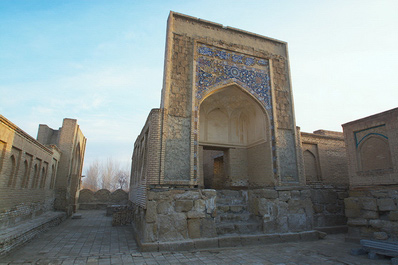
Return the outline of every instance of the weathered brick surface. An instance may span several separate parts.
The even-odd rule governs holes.
[[[398,190],[397,186],[398,176],[398,108],[390,110],[341,125],[343,126],[347,153],[350,185],[349,198],[345,199],[346,207],[346,214],[348,218],[349,232],[349,238],[355,240],[363,238],[379,238],[381,233],[390,240],[398,240],[398,227],[397,208]]]
[[[17,225],[20,222],[31,218],[53,209],[53,203],[55,195],[54,186],[56,172],[61,155],[59,150],[55,147],[46,147],[28,135],[5,118],[0,115],[0,141],[2,149],[0,155],[0,228],[4,228]]]
[[[343,127],[347,149],[350,180],[350,186],[353,187],[375,185],[395,185],[398,181],[398,118],[398,107],[391,110],[354,121],[342,125]]]
[[[0,249],[4,248],[9,249],[25,242],[48,226],[46,220],[42,223],[38,221],[41,216],[45,217],[52,212],[55,208],[65,212],[70,215],[76,207],[82,167],[86,141],[77,124],[76,120],[64,119],[63,126],[58,130],[53,130],[45,125],[40,125],[38,135],[36,140],[2,116],[0,117],[0,230],[14,229],[13,239],[4,244],[0,244]],[[31,221],[29,231],[23,230],[24,224]]]
[[[292,97],[286,43],[235,29],[224,27],[218,24],[171,12],[169,16],[166,43],[165,67],[161,106],[158,117],[158,126],[151,122],[154,112],[150,114],[142,132],[135,144],[132,166],[133,167],[131,200],[145,208],[145,196],[143,185],[168,185],[203,186],[202,164],[199,144],[202,127],[199,123],[201,107],[204,98],[220,89],[232,86],[238,87],[252,100],[252,104],[262,106],[261,113],[266,121],[265,127],[266,137],[260,142],[245,147],[247,151],[243,158],[230,153],[224,162],[229,163],[229,185],[236,187],[244,186],[265,187],[283,183],[299,183],[301,179],[297,165],[300,161],[297,157],[299,147],[296,128],[294,123]],[[242,69],[255,68],[268,76],[263,92],[251,91],[245,81],[225,77],[226,73],[214,73],[214,77],[218,76],[226,82],[212,80],[216,83],[204,91],[197,82],[200,74],[197,66],[200,57],[198,48],[202,46],[229,54],[231,58],[219,57],[217,63],[221,60],[232,61],[232,57],[247,58]],[[149,140],[152,126],[159,130],[158,138]],[[149,167],[149,161],[153,160],[159,163]],[[155,173],[153,179],[148,172],[153,169]],[[153,151],[153,156],[147,153]],[[233,160],[239,160],[236,165]],[[245,62],[234,61],[240,64]],[[140,172],[145,172],[142,177]],[[145,138],[147,132],[149,137]]]
[[[304,158],[304,167],[307,184],[316,183],[339,185],[348,185],[349,181],[348,176],[348,171],[346,151],[343,133],[323,130],[319,130],[312,133],[301,133],[302,150]]]

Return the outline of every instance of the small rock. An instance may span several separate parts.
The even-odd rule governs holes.
[[[72,219],[82,219],[82,214],[78,214],[76,213],[72,215]]]
[[[321,231],[317,231],[318,233],[319,239],[324,239],[327,235],[327,233]]]
[[[350,254],[356,256],[361,255],[365,255],[367,253],[365,249],[361,248],[354,248],[356,249],[351,249]]]
[[[388,238],[388,237],[387,233],[383,232],[374,232],[373,235],[374,239],[379,240],[387,240]]]

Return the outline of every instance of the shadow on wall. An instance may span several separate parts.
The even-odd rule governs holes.
[[[84,189],[80,191],[78,203],[79,201],[79,210],[87,210],[106,209],[108,205],[127,205],[128,201],[128,193],[121,189],[115,190],[117,191],[111,192],[106,189],[102,189],[95,192],[88,189]]]

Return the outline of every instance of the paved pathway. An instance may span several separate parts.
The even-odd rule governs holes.
[[[139,253],[130,227],[111,227],[111,217],[106,217],[104,211],[80,211],[83,219],[69,219],[60,225],[39,236],[23,247],[5,257],[0,258],[0,264],[139,264],[230,264],[277,264],[281,265],[306,264],[391,264],[388,259],[378,260],[370,260],[365,256],[350,256],[349,250],[359,246],[356,244],[344,242],[344,235],[330,235],[325,239],[316,241],[284,243],[247,247],[216,249],[197,251],[165,252],[151,252]]]

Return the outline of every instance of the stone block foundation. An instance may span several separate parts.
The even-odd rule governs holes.
[[[349,197],[344,200],[345,204],[345,212],[348,219],[348,231],[347,240],[352,241],[359,241],[359,239],[370,239],[394,241],[398,240],[398,209],[397,205],[398,201],[398,187],[394,186],[389,186],[382,187],[378,187],[353,189],[349,191]]]
[[[310,190],[306,188],[277,188],[260,189],[241,191],[218,191],[210,189],[180,189],[176,188],[150,189],[147,195],[146,209],[138,206],[134,206],[133,220],[136,238],[142,251],[167,251],[237,246],[303,240],[311,240],[319,238],[318,232],[313,230],[313,209]],[[236,205],[226,205],[227,194],[235,196]],[[256,223],[252,229],[238,229],[241,224]],[[220,229],[220,225],[225,228],[225,224],[232,226],[229,234],[226,229]],[[236,193],[243,197],[238,199]],[[225,208],[229,208],[228,213]]]

